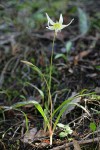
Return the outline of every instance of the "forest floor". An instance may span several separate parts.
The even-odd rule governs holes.
[[[15,110],[9,108],[14,104],[18,102],[24,101],[29,101],[33,99],[37,101],[43,106],[41,97],[37,91],[32,86],[25,84],[28,82],[42,90],[45,94],[44,102],[47,100],[47,92],[45,89],[45,85],[37,73],[28,66],[22,63],[21,60],[25,60],[30,62],[38,66],[45,75],[49,74],[50,59],[51,55],[52,43],[54,32],[48,30],[42,26],[40,29],[34,30],[30,32],[21,31],[23,27],[18,31],[15,26],[8,26],[4,23],[0,25],[0,150],[47,150],[66,150],[100,150],[100,13],[98,13],[99,8],[100,4],[99,3],[94,5],[89,4],[85,7],[90,9],[88,9],[88,13],[92,21],[90,29],[84,34],[79,34],[78,25],[78,18],[76,17],[71,25],[67,28],[58,33],[55,41],[54,48],[53,66],[51,91],[53,96],[52,98],[54,102],[55,107],[62,104],[63,101],[69,98],[79,94],[79,95],[86,94],[86,96],[80,96],[72,101],[79,104],[85,108],[87,112],[76,106],[71,106],[65,111],[60,120],[60,123],[68,124],[74,132],[72,134],[62,138],[58,135],[61,131],[57,126],[53,136],[53,144],[51,147],[49,144],[49,136],[48,132],[44,132],[43,127],[43,119],[40,114],[32,105],[27,105]],[[28,130],[26,133],[26,122],[25,117],[22,112],[26,113],[28,120]],[[2,2],[2,5],[0,7],[0,11],[8,11],[3,8],[7,6]],[[68,44],[68,40],[71,45],[70,47]],[[7,8],[8,10],[11,6]],[[91,124],[93,125],[91,128]]]

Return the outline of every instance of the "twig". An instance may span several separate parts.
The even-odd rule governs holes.
[[[100,130],[96,130],[98,131],[94,131],[94,134],[93,132],[88,134],[88,135],[83,138],[82,140],[84,140],[90,136],[90,135],[95,134],[99,132],[100,132]]]
[[[0,140],[0,147],[2,147],[3,150],[6,150],[4,143]],[[1,145],[3,145],[1,146]],[[2,146],[3,146],[3,147]]]
[[[51,150],[61,150],[67,148],[71,146],[73,146],[74,143],[73,142],[69,142],[71,143],[64,144],[60,146],[54,147],[56,148],[48,149]],[[93,139],[88,139],[90,140],[86,140],[78,141],[78,144],[82,145],[85,144],[92,143],[93,141]],[[97,137],[98,138],[94,138],[94,142],[99,142],[99,138]]]

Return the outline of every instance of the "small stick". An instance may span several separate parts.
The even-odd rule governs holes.
[[[48,149],[51,150],[61,150],[67,148],[71,146],[73,146],[73,142],[69,142],[71,143],[64,144],[60,146],[54,147],[56,148]],[[83,141],[78,141],[78,144],[82,145],[85,144],[92,143],[93,141],[93,139],[88,139],[90,140],[83,140],[85,141],[81,140]],[[99,142],[99,138],[97,137],[98,138],[94,138],[94,142]]]

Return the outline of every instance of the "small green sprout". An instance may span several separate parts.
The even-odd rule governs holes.
[[[90,125],[90,129],[92,130],[93,134],[93,143],[94,141],[94,132],[96,131],[97,127],[95,122],[91,122]]]
[[[96,131],[96,127],[97,129],[95,122],[91,122],[90,124],[90,128],[93,132]]]
[[[63,138],[64,136],[65,138],[68,134],[72,134],[73,130],[70,130],[72,129],[68,126],[70,125],[65,125],[61,123],[59,123],[56,125],[64,131],[60,132],[59,136]]]

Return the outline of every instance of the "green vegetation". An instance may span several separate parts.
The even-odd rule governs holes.
[[[31,128],[36,127],[39,129],[37,130],[43,129],[46,134],[50,136],[50,143],[53,147],[53,143],[60,135],[60,140],[67,139],[72,139],[76,138],[80,141],[88,136],[89,132],[93,131],[93,138],[94,144],[96,144],[95,140],[98,135],[98,129],[100,120],[99,115],[100,103],[99,74],[100,70],[99,57],[99,49],[100,45],[98,41],[100,37],[99,35],[100,21],[100,15],[97,10],[90,7],[93,0],[90,3],[85,1],[77,4],[76,1],[70,0],[42,0],[44,1],[38,0],[18,0],[20,1],[10,0],[5,1],[1,0],[0,9],[0,82],[0,138],[1,136],[0,144],[5,150],[8,143],[6,139],[9,138],[9,143],[16,142],[7,147],[7,149],[20,149],[20,142],[19,137],[25,137],[25,134],[29,132]],[[67,29],[65,27],[71,23],[73,23]],[[72,133],[73,130],[78,134]],[[75,21],[71,21],[72,17]],[[60,133],[56,132],[60,129]],[[51,29],[49,31],[45,28]],[[66,29],[61,31],[64,27]],[[59,15],[60,15],[60,19],[58,20]],[[86,9],[91,8],[91,10]],[[35,121],[40,123],[35,123]]]

